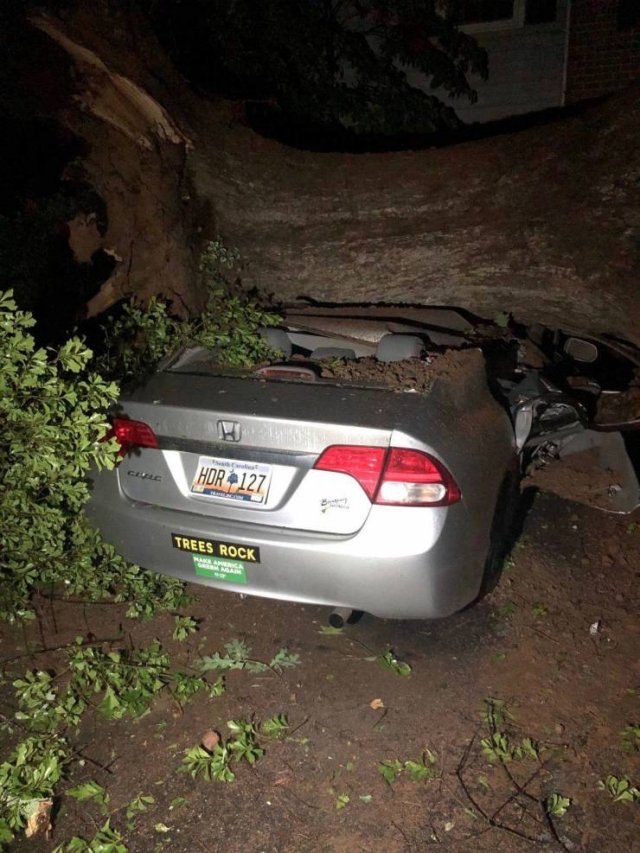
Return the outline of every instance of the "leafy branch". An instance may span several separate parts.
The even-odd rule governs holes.
[[[440,778],[441,774],[437,768],[437,757],[431,750],[426,749],[419,760],[406,760],[402,762],[397,759],[381,761],[377,767],[379,773],[385,781],[390,785],[396,780],[401,773],[405,773],[411,780],[416,782],[425,781],[431,781]]]
[[[254,723],[246,720],[228,720],[227,725],[231,733],[230,737],[225,741],[220,738],[209,748],[203,744],[193,747],[186,751],[180,768],[182,772],[188,773],[194,778],[201,777],[208,781],[219,781],[229,783],[235,781],[235,774],[231,768],[232,763],[237,764],[243,761],[252,766],[263,756],[265,751],[258,743],[258,738],[261,733],[264,737],[282,738],[289,729],[288,718],[281,714],[264,721],[260,727]]]
[[[292,668],[300,664],[299,655],[290,653],[285,647],[281,648],[268,663],[251,657],[251,648],[242,640],[234,639],[224,645],[225,655],[217,652],[210,656],[205,656],[200,659],[199,666],[203,671],[216,670],[245,670],[252,673],[262,673],[270,670],[279,674],[284,668]]]

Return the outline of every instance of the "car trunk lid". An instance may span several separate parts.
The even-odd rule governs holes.
[[[338,444],[389,447],[395,425],[402,421],[403,402],[411,395],[367,389],[299,382],[267,382],[254,378],[159,373],[140,389],[123,398],[121,415],[147,424],[158,438],[158,449],[135,447],[118,468],[120,488],[129,499],[199,515],[253,524],[346,535],[362,528],[372,504],[360,484],[348,474],[313,469],[314,463],[327,447]]]

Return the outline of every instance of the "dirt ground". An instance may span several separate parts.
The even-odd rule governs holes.
[[[433,847],[448,851],[625,851],[640,850],[640,810],[637,803],[616,802],[596,784],[610,774],[640,782],[640,752],[626,749],[621,731],[640,722],[640,635],[637,617],[637,593],[640,562],[640,516],[613,516],[539,492],[534,501],[497,590],[476,607],[438,623],[382,621],[366,616],[337,636],[321,633],[328,616],[326,609],[246,598],[193,586],[190,612],[202,620],[199,632],[183,644],[172,641],[173,619],[168,613],[145,625],[125,620],[121,606],[73,604],[43,600],[31,640],[37,649],[42,630],[50,648],[91,632],[96,638],[116,636],[122,625],[124,641],[142,645],[157,636],[180,664],[220,650],[230,639],[243,638],[252,648],[254,657],[268,660],[282,645],[299,654],[301,665],[278,674],[228,673],[226,693],[217,699],[197,698],[180,713],[169,697],[159,699],[149,714],[135,722],[93,722],[78,734],[86,764],[74,766],[69,784],[94,779],[109,790],[114,810],[140,793],[152,794],[156,801],[125,837],[131,851],[418,851]],[[227,719],[243,717],[261,720],[280,712],[289,715],[290,737],[266,745],[267,752],[253,768],[239,764],[235,783],[208,782],[177,772],[184,750],[195,745],[210,728],[224,733]],[[482,713],[488,698],[503,700],[510,715],[499,726],[515,745],[528,736],[540,745],[539,759],[490,764],[479,743],[492,732]],[[102,820],[97,808],[62,797],[52,841],[19,842],[14,850],[46,851],[74,834],[90,838]],[[383,760],[419,760],[427,748],[436,756],[434,780],[415,782],[405,769],[392,785],[384,781],[376,766]],[[572,799],[565,816],[548,820],[541,802],[554,792]],[[412,669],[405,677],[368,659],[390,649]],[[1,657],[25,654],[5,628]],[[42,664],[42,658],[23,655],[23,669]],[[116,813],[112,823],[124,830],[124,822]]]

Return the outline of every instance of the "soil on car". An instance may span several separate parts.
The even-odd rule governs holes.
[[[615,516],[541,492],[536,495],[496,590],[480,604],[448,619],[432,623],[379,620],[366,615],[340,632],[328,634],[326,608],[249,598],[193,585],[189,612],[200,620],[199,631],[182,644],[173,640],[174,617],[167,613],[148,623],[126,620],[123,605],[67,603],[54,595],[37,600],[38,619],[23,633],[4,626],[1,651],[9,672],[60,666],[58,648],[78,635],[104,641],[105,648],[141,646],[158,637],[178,666],[189,666],[235,639],[244,639],[256,659],[268,661],[283,646],[301,657],[299,666],[279,672],[227,672],[225,694],[211,700],[198,696],[182,709],[169,695],[157,699],[150,713],[135,721],[104,722],[95,717],[76,735],[83,762],[72,765],[61,793],[52,838],[17,842],[14,850],[47,851],[75,834],[89,839],[104,820],[98,807],[64,797],[65,787],[93,779],[109,790],[112,823],[123,831],[130,851],[419,851],[431,846],[449,851],[638,850],[640,823],[638,803],[618,801],[598,786],[610,776],[640,783],[640,745],[627,732],[640,723],[640,633],[637,620],[637,595],[640,560],[640,516]],[[262,743],[267,753],[252,766],[238,763],[234,783],[209,782],[178,772],[185,750],[212,738],[212,731],[228,737],[227,719],[261,720],[286,713],[290,728],[287,738]],[[156,800],[129,831],[121,808],[142,792]],[[570,800],[565,815],[548,815],[554,794]],[[402,676],[392,661],[410,666]],[[382,761],[387,763],[387,782],[380,771]]]
[[[461,350],[451,349],[441,354],[431,354],[425,359],[410,358],[387,363],[380,361],[374,357],[366,357],[355,360],[332,359],[320,361],[322,378],[359,384],[372,384],[391,388],[398,391],[427,392],[436,380],[445,380],[451,382],[463,382],[476,373],[479,360],[479,349]]]
[[[431,352],[423,358],[409,358],[391,362],[383,362],[372,356],[354,359],[334,358],[330,357],[312,360],[302,355],[293,355],[285,364],[311,369],[311,377],[340,384],[345,383],[400,392],[427,393],[437,380],[465,384],[484,381],[485,375],[484,361],[479,348],[470,347],[458,350],[450,349],[441,353]],[[196,368],[201,371],[225,374],[238,370],[220,364],[206,352],[191,362],[187,369]],[[261,364],[261,369],[271,366],[278,367],[281,362]],[[243,368],[242,372],[245,376],[248,372]]]

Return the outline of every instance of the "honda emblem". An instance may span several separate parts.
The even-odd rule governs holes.
[[[240,441],[241,435],[241,427],[239,423],[234,421],[219,420],[217,423],[218,435],[219,438],[224,441],[229,441],[236,442]]]

